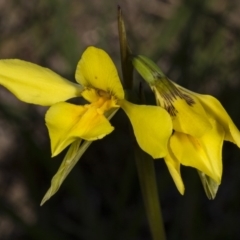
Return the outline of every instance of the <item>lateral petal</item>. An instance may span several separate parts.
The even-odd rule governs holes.
[[[82,57],[78,63],[75,76],[76,80],[81,84],[86,87],[93,87],[108,92],[112,93],[119,99],[124,99],[124,91],[115,66],[108,54],[104,51],[100,49],[93,47],[88,47],[83,54]]]
[[[47,112],[45,118],[51,141],[52,156],[56,156],[65,148],[70,144],[76,140],[80,138],[89,141],[103,138],[106,135],[113,131],[114,129],[106,118],[95,108],[90,105],[86,106],[79,106],[64,102],[60,102],[52,106]]]
[[[159,158],[166,156],[168,152],[167,147],[168,140],[172,133],[172,121],[169,115],[166,110],[160,107],[154,106],[139,105],[133,104],[125,100],[120,102],[120,105],[123,109],[129,118],[131,122],[136,139],[140,147],[146,152],[151,155],[154,159]]]
[[[8,59],[6,60],[0,60],[0,84],[7,88],[10,91],[18,98],[22,101],[26,102],[45,106],[49,106],[61,101],[65,101],[66,100],[74,97],[81,96],[82,87],[80,85],[72,83],[57,74],[49,69],[42,67],[32,63],[16,59]]]

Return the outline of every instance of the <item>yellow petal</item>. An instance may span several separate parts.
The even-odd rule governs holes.
[[[180,168],[180,164],[173,154],[172,155],[171,149],[169,149],[169,153],[164,159],[170,173],[172,177],[179,192],[183,195],[185,190],[185,188],[181,177]]]
[[[58,154],[66,147],[77,139],[81,138],[89,141],[98,139],[102,138],[106,135],[113,131],[113,128],[107,119],[94,108],[88,105],[88,107],[75,105],[68,103],[62,102],[54,105],[47,111],[45,118],[49,133],[51,141],[52,156],[56,156]]]
[[[77,66],[75,77],[77,81],[81,84],[86,87],[93,87],[108,92],[112,93],[119,99],[124,99],[124,92],[115,66],[108,54],[104,51],[100,49],[93,47],[88,47],[83,54]]]
[[[207,113],[210,117],[216,119],[221,125],[224,129],[225,133],[225,140],[230,141],[234,143],[240,148],[240,133],[239,131],[228,114],[219,101],[215,98],[211,96],[207,95],[203,95],[197,94],[197,96],[202,105]]]
[[[32,63],[16,59],[14,60],[0,60],[0,84],[5,87],[21,100],[30,103],[37,104],[45,106],[49,106],[55,103],[69,99],[75,97],[80,96],[82,88],[80,85],[72,83],[69,81],[63,78],[49,69],[42,67]]]
[[[98,101],[100,97],[97,90],[93,88],[87,88],[83,90],[82,93],[82,97],[89,102],[96,102]]]
[[[172,133],[172,122],[170,117],[166,110],[160,107],[155,106],[137,105],[131,103],[124,100],[119,103],[128,116],[131,122],[136,139],[140,147],[154,158],[159,158],[163,157],[167,155],[167,144],[170,137]]]
[[[224,132],[223,128],[219,125],[214,120],[210,119],[212,125],[212,129],[206,133],[202,138],[196,138],[186,134],[175,132],[174,133],[170,140],[170,147],[174,155],[182,165],[189,166],[196,168],[212,178],[218,185],[221,181],[222,169],[222,161],[221,156],[222,148],[224,137]]]
[[[177,98],[174,102],[174,106],[177,111],[176,116],[172,116],[173,122],[173,127],[176,131],[188,134],[195,137],[200,137],[205,134],[205,133],[211,129],[211,125],[208,120],[208,118],[203,108],[197,99],[193,99],[195,103],[190,106],[184,99]]]

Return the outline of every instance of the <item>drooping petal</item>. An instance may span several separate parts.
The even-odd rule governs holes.
[[[219,101],[215,98],[211,96],[207,95],[203,95],[197,94],[196,95],[207,113],[211,118],[215,118],[222,126],[224,128],[225,134],[225,140],[230,141],[234,143],[240,148],[240,133],[238,129],[235,125],[230,117]]]
[[[170,148],[169,150],[169,154],[165,157],[164,158],[165,162],[172,177],[179,192],[183,195],[185,190],[185,188],[181,177],[180,168],[180,164],[179,162],[172,153]]]
[[[218,185],[221,181],[222,169],[222,161],[221,156],[222,148],[224,137],[224,131],[222,127],[218,124],[214,120],[210,119],[212,125],[212,129],[206,133],[203,137],[199,138],[195,138],[189,135],[178,132],[174,132],[174,133],[170,140],[170,147],[174,155],[182,165],[189,166],[196,168],[212,178]]]
[[[104,115],[100,114],[98,110],[90,105],[86,106],[79,106],[64,102],[53,105],[47,112],[45,118],[49,133],[51,141],[52,156],[56,156],[58,154],[66,147],[74,141],[79,138],[90,141],[103,138],[106,135],[113,131],[114,129]]]
[[[90,86],[104,91],[112,93],[119,99],[124,99],[124,93],[123,88],[121,83],[115,66],[108,54],[104,51],[100,49],[93,47],[88,47],[83,54],[77,66],[75,77],[77,81],[81,84],[86,87]]]
[[[0,60],[0,84],[5,87],[21,100],[25,102],[46,106],[49,106],[61,101],[64,101],[71,98],[76,97],[81,95],[82,88],[80,85],[72,83],[69,81],[63,78],[49,69],[42,67],[32,63],[16,59]]]
[[[136,139],[140,147],[154,158],[160,158],[166,156],[168,151],[167,146],[168,140],[172,133],[172,122],[170,117],[166,110],[162,109],[164,108],[154,106],[138,105],[133,104],[123,99],[120,104],[123,109],[129,118],[131,122]]]

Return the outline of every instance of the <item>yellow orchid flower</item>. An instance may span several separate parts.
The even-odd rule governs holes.
[[[73,166],[81,155],[83,150],[79,152],[79,148],[85,149],[85,145],[81,146],[81,140],[91,141],[102,138],[106,135],[112,132],[114,128],[108,120],[113,110],[121,107],[130,119],[138,143],[142,149],[154,158],[158,158],[166,156],[168,151],[167,148],[168,140],[172,132],[172,124],[171,119],[167,111],[155,106],[138,105],[128,102],[124,97],[124,91],[119,78],[116,68],[107,53],[100,49],[93,47],[88,47],[83,54],[77,66],[75,77],[78,84],[73,83],[63,78],[50,70],[31,63],[20,60],[0,60],[0,84],[5,87],[21,100],[26,102],[50,107],[46,114],[45,120],[50,135],[52,156],[56,156],[68,146],[71,145],[67,154],[58,172],[53,179],[52,183],[55,187],[49,190],[48,198],[55,193]],[[66,102],[68,99],[81,96],[90,103],[83,105],[77,105]],[[161,119],[161,121],[155,121],[155,118]]]
[[[222,148],[224,140],[233,142],[240,148],[240,135],[239,131],[219,101],[215,98],[211,96],[198,94],[190,91],[180,86],[169,80],[153,62],[145,57],[138,56],[133,59],[133,64],[140,74],[149,84],[155,95],[157,104],[167,110],[171,116],[173,125],[174,132],[170,138],[168,146],[169,154],[164,158],[171,175],[180,193],[184,194],[184,185],[181,177],[180,168],[180,164],[193,167],[198,170],[206,192],[209,198],[214,198],[219,184],[221,183],[222,171]]]

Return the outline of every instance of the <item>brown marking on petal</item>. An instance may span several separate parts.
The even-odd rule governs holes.
[[[178,98],[185,100],[186,103],[191,107],[195,102],[193,98],[182,90],[183,89],[180,89],[172,83],[169,79],[165,78],[161,78],[161,81],[158,82],[160,83],[152,87],[158,101],[157,101],[159,105],[165,108],[169,113],[173,117],[177,115],[178,111],[175,107],[174,104],[174,103],[177,99]]]

